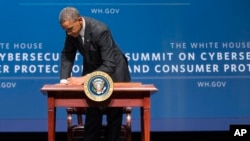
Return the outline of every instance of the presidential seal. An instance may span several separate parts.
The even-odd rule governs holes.
[[[111,95],[113,91],[113,82],[111,78],[107,73],[100,71],[96,71],[94,72],[89,74],[86,79],[84,83],[84,90],[87,97],[92,100],[97,102],[101,102],[107,100]]]

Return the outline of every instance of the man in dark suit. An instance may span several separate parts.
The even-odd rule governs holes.
[[[94,71],[102,71],[108,73],[111,77],[114,82],[130,82],[130,74],[128,68],[128,63],[125,57],[117,45],[112,37],[111,32],[105,24],[99,21],[92,18],[81,16],[79,12],[76,8],[72,7],[67,7],[62,9],[59,15],[59,20],[62,27],[66,32],[66,37],[64,47],[62,51],[61,58],[61,65],[60,74],[61,82],[70,85],[82,85],[87,74],[88,74]],[[91,107],[87,109],[85,125],[85,141],[97,141],[99,137],[102,123],[102,113],[101,108],[95,107]],[[122,108],[108,108],[107,111],[107,141],[118,141],[122,122]],[[83,56],[83,69],[82,76],[78,77],[72,77],[71,75],[72,69],[77,51]]]

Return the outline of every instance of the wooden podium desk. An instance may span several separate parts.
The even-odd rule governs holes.
[[[97,106],[120,107],[140,107],[141,119],[141,141],[150,141],[150,96],[154,93],[158,91],[158,90],[154,85],[150,84],[145,84],[129,82],[127,83],[114,83],[112,96],[107,100],[103,102],[95,102],[91,100],[84,94],[84,90],[83,86],[73,86],[65,85],[49,84],[45,84],[41,89],[42,93],[47,96],[48,112],[48,141],[55,141],[56,114],[56,107],[82,107]]]

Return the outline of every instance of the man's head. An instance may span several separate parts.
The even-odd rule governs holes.
[[[65,31],[66,31],[68,35],[75,37],[79,36],[80,31],[82,27],[83,23],[82,17],[81,17],[79,12],[76,8],[72,7],[67,7],[63,9],[62,9],[59,15],[59,20],[60,24]]]

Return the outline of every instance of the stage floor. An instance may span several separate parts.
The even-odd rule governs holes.
[[[209,132],[151,132],[151,140],[149,141],[182,141],[187,140],[187,141],[199,139],[197,140],[205,140],[203,139],[212,140],[221,140],[221,141],[225,140],[229,140],[230,134],[229,136],[229,132],[219,131],[213,131]],[[47,141],[47,132],[0,132],[0,138],[1,140],[18,141]],[[64,132],[57,132],[56,135],[56,141],[67,141],[67,134]],[[140,136],[140,132],[133,132],[132,135],[132,141],[140,141],[141,137]]]

